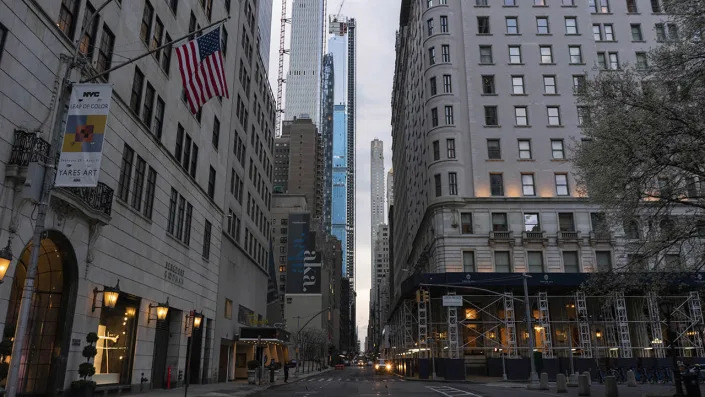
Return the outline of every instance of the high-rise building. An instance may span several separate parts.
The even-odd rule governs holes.
[[[272,24],[273,4],[273,0],[259,0],[258,15],[259,48],[260,57],[261,57],[266,71],[269,72],[269,67]]]
[[[370,195],[371,217],[371,240],[374,250],[374,244],[377,240],[377,236],[378,226],[384,223],[385,207],[385,179],[384,166],[383,141],[375,138],[371,143],[371,161],[370,166],[371,178]]]
[[[291,120],[306,114],[317,125],[319,121],[321,70],[322,63],[324,11],[324,0],[294,0],[292,5],[289,69],[286,80],[285,120]]]
[[[288,139],[288,169],[287,194],[302,194],[306,196],[308,206],[312,217],[320,218],[322,204],[321,179],[320,144],[318,131],[312,120],[307,118],[298,118],[292,121],[283,121],[282,138],[275,138],[275,144],[282,139]]]
[[[0,137],[0,241],[11,241],[12,258],[0,290],[0,329],[17,328],[19,301],[29,260],[36,209],[28,200],[30,160],[47,156],[54,117],[60,117],[58,84],[67,68],[66,55],[73,53],[73,43],[82,43],[79,65],[68,77],[73,83],[83,80],[112,86],[112,95],[100,98],[109,108],[106,127],[90,138],[104,142],[97,187],[53,188],[39,253],[38,271],[24,350],[14,360],[22,358],[18,394],[50,395],[69,392],[66,387],[76,378],[86,333],[97,332],[94,382],[125,390],[140,388],[141,373],[154,388],[164,388],[170,367],[173,381],[186,370],[186,345],[190,345],[190,381],[194,383],[223,381],[247,373],[246,365],[233,359],[254,350],[240,330],[266,313],[270,222],[271,168],[275,102],[255,46],[258,1],[208,2],[187,1],[115,2],[102,9],[94,20],[87,19],[103,1],[46,1],[0,2]],[[94,77],[128,58],[137,56],[228,14],[232,16],[221,24],[224,76],[228,84],[229,98],[212,98],[194,116],[181,96],[182,80],[174,48],[166,48],[98,77]],[[114,309],[102,304],[104,296],[120,282]],[[201,316],[201,327],[183,327],[193,322],[195,308]],[[86,21],[92,26],[83,37],[79,36]]]
[[[351,282],[351,290],[354,290],[355,269],[354,262],[355,198],[355,103],[356,99],[355,82],[356,75],[355,68],[355,20],[344,17],[330,17],[329,24],[330,37],[328,43],[328,50],[332,57],[332,65],[334,73],[333,86],[332,178],[331,233],[345,243],[344,249],[345,253],[344,272]]]
[[[331,235],[332,209],[333,175],[333,140],[334,118],[334,89],[335,73],[333,65],[334,62],[333,55],[329,53],[324,55],[322,72],[321,97],[321,120],[319,128],[322,151],[322,156],[323,170],[322,174],[323,192],[323,202],[321,218],[322,224],[327,232]]]
[[[647,52],[677,27],[668,28],[668,16],[659,12],[662,1],[489,1],[402,0],[392,100],[393,167],[396,186],[394,194],[393,239],[395,281],[394,329],[400,330],[392,343],[402,352],[413,347],[414,340],[404,337],[418,331],[418,348],[426,347],[426,330],[448,335],[447,343],[438,356],[478,360],[481,366],[500,359],[494,352],[503,347],[508,357],[530,356],[529,341],[535,340],[535,347],[543,356],[544,362],[572,354],[584,360],[600,357],[663,357],[662,330],[633,325],[659,319],[658,306],[650,296],[626,297],[619,291],[608,297],[586,297],[577,289],[588,273],[613,269],[613,265],[627,263],[630,248],[623,227],[608,225],[605,214],[579,193],[570,159],[570,141],[581,139],[581,125],[588,113],[576,103],[576,94],[595,74],[616,72],[626,64],[646,68]],[[461,305],[435,310],[441,290],[430,289],[432,313],[426,318],[428,302],[414,300],[414,288],[400,288],[402,281],[411,279],[451,286],[475,282],[493,293],[457,290],[464,295]],[[529,272],[528,287],[538,324],[530,330],[514,317],[514,303],[503,294],[522,294],[521,281],[505,281],[521,272]],[[405,325],[404,315],[411,307],[423,320],[412,330]],[[701,336],[681,340],[703,355]],[[701,306],[698,292],[692,292],[681,304]],[[498,329],[479,338],[470,330],[470,324],[478,329]],[[460,330],[451,317],[466,320]],[[645,310],[628,311],[633,304]],[[573,328],[564,324],[577,321]]]
[[[388,208],[394,205],[394,174],[393,169],[390,169],[387,174],[387,188],[386,192],[387,200],[387,208]]]

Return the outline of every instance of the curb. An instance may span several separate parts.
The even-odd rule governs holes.
[[[429,379],[423,379],[412,377],[406,377],[395,373],[394,375],[407,381],[429,382],[444,383],[454,383],[477,384],[485,384],[481,382],[477,382],[469,380],[458,380],[436,379],[437,380]]]

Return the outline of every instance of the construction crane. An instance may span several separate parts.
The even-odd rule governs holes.
[[[279,62],[278,66],[277,103],[276,115],[275,136],[277,137],[281,136],[281,120],[284,109],[282,102],[283,94],[283,86],[286,82],[284,75],[284,56],[289,53],[289,50],[285,48],[286,24],[292,22],[287,16],[287,0],[282,0],[282,4],[280,24]]]
[[[335,20],[338,20],[340,16],[343,6],[345,2],[345,0],[342,0],[339,8],[337,13],[335,17]]]

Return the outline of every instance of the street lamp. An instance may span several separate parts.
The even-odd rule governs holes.
[[[12,259],[12,254],[10,245],[12,240],[8,239],[8,243],[6,247],[0,250],[0,283],[1,283],[8,269]]]
[[[664,300],[659,303],[659,307],[661,311],[666,318],[667,333],[669,353],[671,355],[674,374],[674,381],[676,388],[676,392],[673,397],[684,397],[681,380],[681,374],[678,366],[677,353],[675,346],[676,339],[675,334],[671,328],[671,321],[674,308],[674,303],[668,300]]]
[[[92,311],[93,313],[98,308],[106,308],[111,309],[116,306],[120,291],[119,284],[119,278],[115,287],[104,287],[103,290],[98,290],[98,287],[94,288],[93,292],[93,296]],[[96,306],[97,295],[100,293],[103,293],[103,306]]]
[[[150,315],[153,308],[156,308],[156,320],[161,321],[165,320],[167,316],[169,308],[169,302],[168,297],[166,303],[159,303],[155,305],[150,304],[148,307],[148,323],[153,319]]]

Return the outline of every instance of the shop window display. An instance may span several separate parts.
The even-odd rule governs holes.
[[[94,363],[96,374],[92,377],[98,385],[109,384],[129,384],[131,379],[137,323],[137,313],[139,306],[139,299],[121,293],[114,309],[102,309],[97,332],[99,339],[97,343],[97,353]]]

